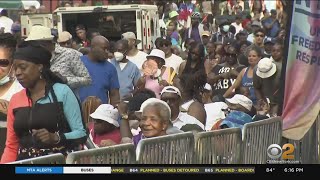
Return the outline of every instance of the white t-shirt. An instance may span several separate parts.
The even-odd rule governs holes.
[[[144,53],[146,52],[138,51],[138,53],[134,56],[127,56],[127,59],[134,63],[139,69],[140,70],[142,70],[142,66],[146,59],[146,56],[149,54]]]
[[[227,109],[227,104],[223,102],[216,102],[214,103],[204,104],[205,110],[207,115],[206,122],[205,130],[208,131],[210,131],[213,126],[218,120],[226,118],[225,117],[225,115],[222,109]]]
[[[5,28],[4,31],[6,33],[11,33],[11,29],[13,22],[13,20],[5,16],[1,16],[0,19],[0,28],[4,27]]]
[[[203,129],[204,129],[204,125],[198,120],[194,117],[189,115],[186,113],[180,112],[176,120],[172,121],[174,127],[177,127],[179,129],[185,125],[190,124],[195,124],[199,126]]]
[[[178,75],[180,65],[183,61],[182,58],[174,54],[171,55],[171,56],[165,59],[165,65],[168,66],[172,67],[176,72]]]
[[[16,93],[22,90],[23,89],[24,89],[22,85],[16,80],[15,80],[11,86],[7,91],[7,92],[0,97],[0,99],[8,101],[10,101],[11,97]]]
[[[235,27],[236,31],[235,35],[238,35],[236,34],[240,32],[239,31],[243,30],[243,28],[241,22],[238,26],[236,22],[232,23],[231,25]]]
[[[253,33],[252,33],[248,35],[247,40],[248,41],[252,43],[253,43],[254,39],[254,37]]]

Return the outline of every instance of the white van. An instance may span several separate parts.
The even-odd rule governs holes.
[[[88,32],[97,31],[101,34],[109,39],[115,41],[120,39],[122,33],[130,31],[135,33],[139,39],[143,42],[138,45],[138,49],[151,49],[157,37],[160,37],[159,18],[157,6],[153,5],[141,5],[135,4],[133,5],[121,5],[99,6],[73,7],[62,7],[55,10],[53,14],[43,14],[23,15],[21,18],[22,37],[26,37],[29,33],[31,27],[36,24],[40,24],[50,28],[56,28],[59,32],[64,31],[68,31],[75,36],[75,26],[80,24],[87,26]]]

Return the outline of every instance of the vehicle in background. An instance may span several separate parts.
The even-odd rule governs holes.
[[[75,38],[75,29],[76,25],[81,24],[85,25],[87,29],[87,32],[98,31],[102,35],[112,41],[115,41],[121,39],[121,34],[129,31],[136,33],[137,39],[139,39],[143,42],[137,45],[139,50],[152,48],[156,38],[160,36],[158,8],[154,5],[141,5],[136,4],[132,5],[121,5],[99,6],[73,7],[62,7],[55,10],[53,14],[27,14],[21,16],[21,28],[22,37],[27,37],[32,26],[39,24],[51,28],[56,28],[58,32],[67,31],[71,33]]]

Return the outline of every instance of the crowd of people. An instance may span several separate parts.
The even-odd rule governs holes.
[[[266,9],[261,18],[244,15],[236,3],[233,7],[235,19],[217,19],[213,14],[200,12],[195,4],[187,1],[178,7],[169,2],[169,9],[160,14],[163,24],[164,34],[157,38],[152,49],[145,51],[137,49],[137,45],[141,42],[134,32],[123,32],[121,39],[113,43],[97,32],[87,33],[85,24],[75,26],[76,38],[66,31],[59,32],[40,25],[33,26],[27,39],[17,40],[12,32],[0,33],[0,112],[7,120],[7,136],[5,149],[1,159],[3,163],[60,152],[66,155],[71,152],[86,148],[84,144],[88,137],[98,147],[110,146],[123,143],[133,143],[137,145],[141,139],[190,131],[199,132],[238,127],[242,128],[244,124],[272,117],[279,116],[280,84],[284,46],[285,30],[280,22],[277,10],[273,8],[270,15]],[[179,17],[183,15],[187,16],[184,22]],[[208,14],[212,16],[212,23],[210,22]]]

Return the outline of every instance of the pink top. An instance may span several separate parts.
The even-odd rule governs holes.
[[[93,141],[96,145],[100,145],[102,140],[108,140],[108,139],[113,141],[117,144],[120,144],[121,140],[121,137],[120,130],[121,129],[117,128],[110,132],[102,135],[95,134],[94,132],[93,123],[89,123],[88,128],[89,126],[90,133],[93,139]]]
[[[167,68],[166,69],[164,73],[160,76],[162,78],[152,79],[151,80],[150,76],[146,76],[146,79],[145,88],[152,90],[156,94],[156,98],[160,99],[160,93],[164,87],[164,86],[159,85],[160,79],[165,80],[168,82],[169,82],[169,74],[170,68],[165,67]]]

